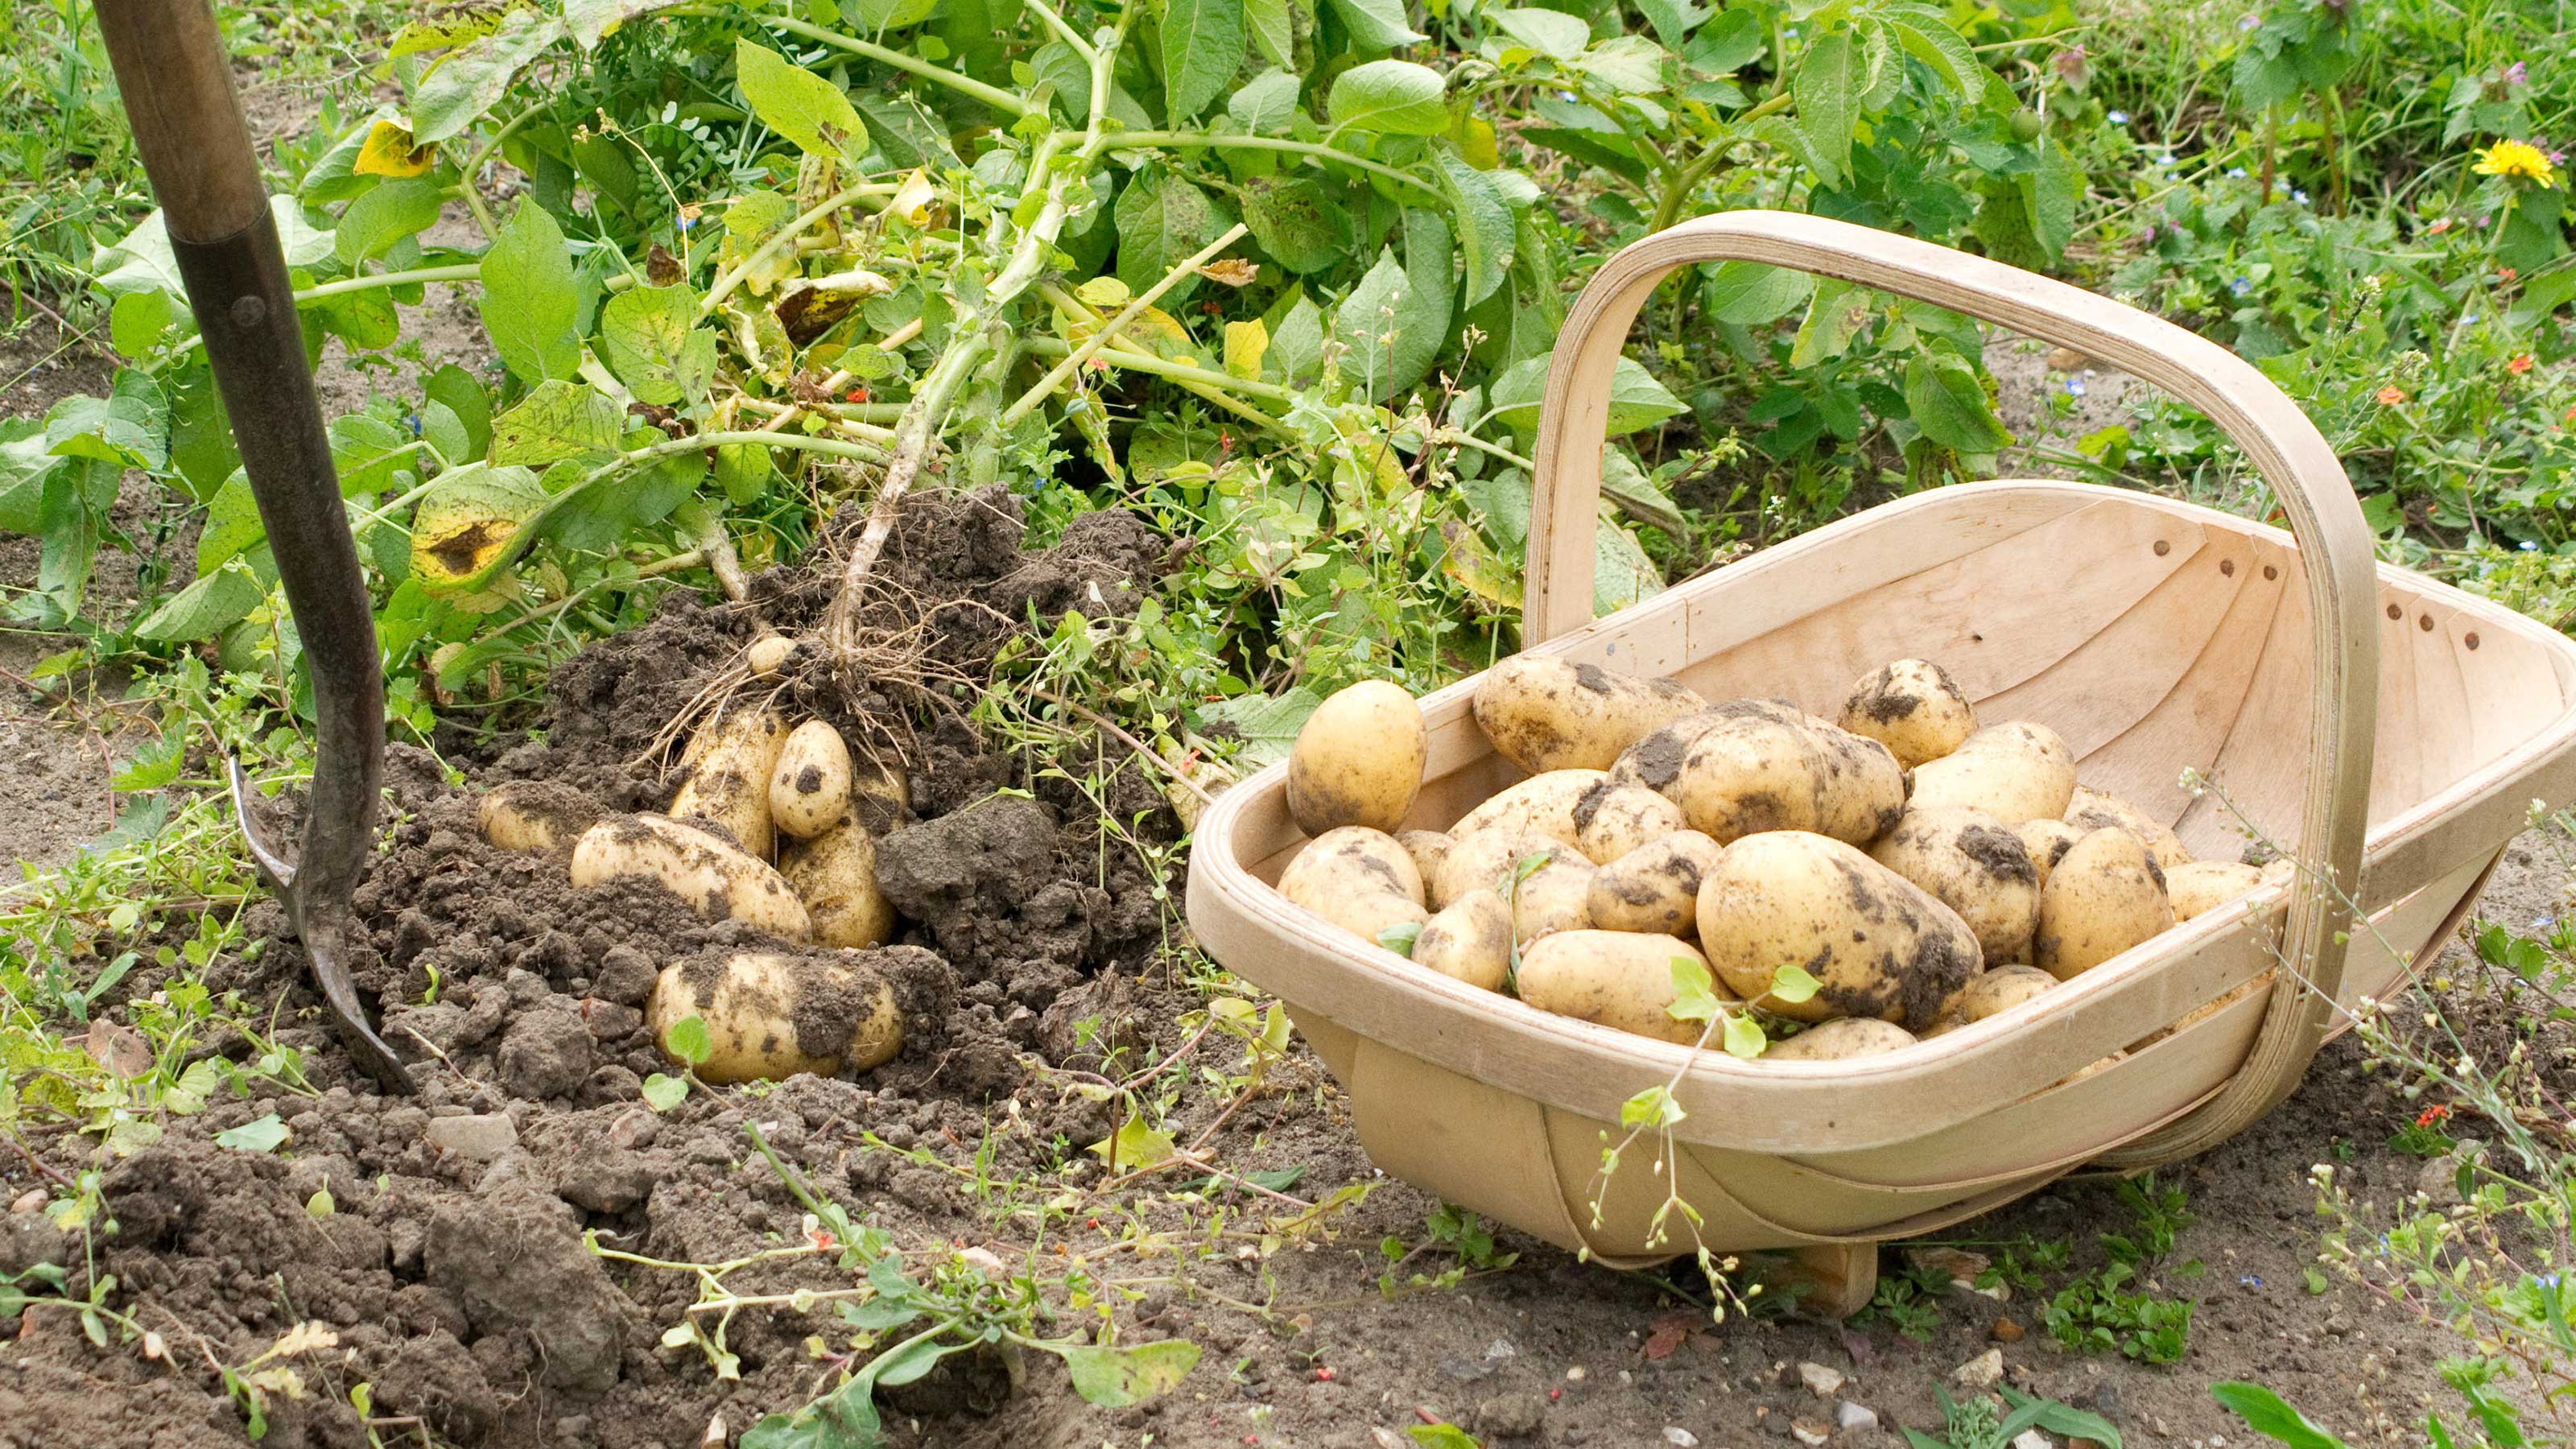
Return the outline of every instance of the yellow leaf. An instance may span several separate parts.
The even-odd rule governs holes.
[[[1452,135],[1464,160],[1474,169],[1490,171],[1499,167],[1500,161],[1496,131],[1491,123],[1471,113],[1462,113],[1452,129]]]
[[[1490,610],[1499,614],[1520,609],[1523,595],[1521,582],[1515,571],[1487,546],[1481,536],[1471,527],[1455,520],[1443,523],[1440,532],[1449,546],[1442,560],[1442,570]]]
[[[1133,294],[1124,282],[1113,276],[1101,276],[1083,282],[1076,290],[1076,295],[1092,307],[1106,311],[1122,307]]]
[[[436,143],[422,145],[415,143],[412,133],[402,125],[389,121],[378,121],[373,124],[352,167],[354,174],[403,178],[420,176],[430,170],[436,159]]]
[[[1237,287],[1248,285],[1258,278],[1258,265],[1248,260],[1239,258],[1220,259],[1197,269],[1200,275],[1225,285]]]
[[[903,180],[888,207],[888,213],[917,230],[927,229],[932,218],[936,199],[936,192],[924,169],[918,167]]]
[[[1260,319],[1225,323],[1223,345],[1223,367],[1229,375],[1248,380],[1257,380],[1261,374],[1262,364],[1269,342],[1266,326]]]

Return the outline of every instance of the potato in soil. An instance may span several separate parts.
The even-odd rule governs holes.
[[[1982,957],[1990,965],[2020,960],[2027,953],[2036,924],[2040,889],[2037,873],[2019,836],[1994,817],[1979,811],[1952,807],[1910,808],[1892,831],[1870,848],[1871,857],[1948,905],[1976,934]]]
[[[1558,657],[1509,657],[1486,671],[1473,694],[1472,709],[1478,725],[1499,753],[1533,774],[1570,768],[1605,769],[1635,741],[1676,719],[1706,707],[1705,699],[1672,680],[1640,677]]]
[[[839,731],[823,720],[810,720],[796,727],[784,742],[769,777],[768,796],[770,815],[777,829],[797,839],[810,839],[830,829],[842,817],[849,803],[853,777],[851,755]]]
[[[1305,834],[1319,837],[1339,826],[1360,826],[1387,833],[1401,826],[1420,789],[1427,751],[1427,729],[1418,703],[1401,687],[1385,681],[1368,681],[1345,688],[1324,701],[1298,732],[1290,757],[1286,797],[1292,816]]]
[[[892,937],[898,917],[876,881],[876,845],[872,834],[846,811],[838,824],[810,840],[792,841],[783,848],[778,871],[808,909],[813,939],[820,945],[858,950],[880,945]]]
[[[1842,1018],[1822,1023],[1791,1037],[1768,1044],[1758,1060],[1765,1062],[1845,1060],[1881,1054],[1914,1044],[1918,1038],[1898,1025],[1874,1018]]]
[[[769,800],[770,781],[789,732],[784,720],[774,709],[743,707],[700,729],[684,779],[667,813],[674,819],[699,819],[721,827],[744,851],[763,862],[773,858],[775,840]]]
[[[1839,1016],[1883,1017],[1901,1023],[1930,1023],[1942,1002],[1982,966],[1975,935],[1957,915],[1926,892],[1848,844],[1809,832],[1780,831],[1749,835],[1727,846],[1703,881],[1698,906],[1701,945],[1726,986],[1737,995],[1796,1020],[1819,1021]],[[1769,995],[1777,969],[1786,965],[1800,966],[1820,983],[1815,995],[1803,1002],[1780,1002]]]
[[[576,842],[569,869],[574,886],[591,887],[615,878],[634,877],[660,881],[702,918],[713,920],[736,919],[792,941],[810,938],[810,915],[791,887],[773,868],[698,825],[654,815],[615,816],[591,826]]]
[[[1697,900],[1702,880],[1724,850],[1713,839],[1697,831],[1682,830],[1641,847],[1595,870],[1586,905],[1593,928],[1694,938],[1697,934]]]
[[[2162,874],[2144,843],[2128,831],[2113,827],[2092,831],[2071,848],[2051,872],[2043,891],[2034,948],[2035,963],[2062,981],[2089,970],[2171,927],[2176,921]]]
[[[1673,961],[1680,958],[1706,967],[1706,958],[1688,943],[1670,936],[1583,929],[1549,935],[1524,949],[1515,984],[1522,1000],[1540,1009],[1679,1044],[1692,1044],[1701,1038],[1705,1023],[1675,1020],[1668,1011],[1677,999],[1672,976]],[[1721,982],[1716,989],[1721,1001],[1730,999]]]
[[[1424,885],[1409,853],[1389,835],[1368,827],[1346,826],[1329,830],[1309,843],[1284,869],[1277,886],[1284,897],[1348,931],[1376,944],[1382,932],[1396,924],[1425,924]]]
[[[1952,752],[1978,729],[1975,711],[1953,679],[1938,665],[1918,659],[1904,659],[1885,665],[1855,683],[1842,707],[1839,722],[1843,730],[1884,743],[1902,768],[1908,769]]]
[[[545,853],[569,845],[602,816],[602,810],[590,796],[555,781],[513,781],[486,792],[477,802],[478,823],[488,842],[500,849]]]
[[[693,1016],[705,1023],[712,1052],[691,1068],[700,1078],[714,1085],[784,1078],[801,1072],[830,1077],[845,1069],[866,1071],[896,1056],[903,1043],[903,1019],[892,984],[854,953],[845,959],[818,952],[747,951],[703,954],[672,963],[661,972],[648,1008],[648,1023],[667,1054],[680,1059],[671,1047],[673,1027]]]

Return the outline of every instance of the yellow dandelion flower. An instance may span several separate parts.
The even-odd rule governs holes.
[[[2556,169],[2549,157],[2537,147],[2525,141],[2509,140],[2499,142],[2477,153],[2473,168],[2477,174],[2525,178],[2543,187],[2556,187],[2558,179]]]

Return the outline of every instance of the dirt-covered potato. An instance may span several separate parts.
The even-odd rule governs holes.
[[[854,758],[849,798],[851,810],[857,821],[875,835],[882,836],[913,821],[908,773],[898,764],[871,758]]]
[[[2168,897],[2177,921],[2188,920],[2219,907],[2263,884],[2262,870],[2242,863],[2187,861],[2181,864],[2164,866]]]
[[[702,742],[667,813],[674,819],[699,819],[720,826],[749,854],[765,862],[773,856],[775,833],[768,801],[772,774],[790,731],[777,711],[765,708],[740,708],[703,728],[698,739]]]
[[[2033,955],[2037,966],[2066,981],[2171,927],[2176,922],[2163,875],[2144,844],[2132,833],[2115,827],[2092,831],[2077,842],[2054,867],[2043,890]]]
[[[796,641],[790,636],[774,633],[764,633],[745,648],[745,665],[750,674],[760,679],[776,679],[797,647]]]
[[[1442,864],[1455,843],[1454,838],[1445,833],[1427,830],[1409,830],[1398,833],[1395,837],[1412,859],[1427,889],[1435,890]]]
[[[2168,872],[2193,859],[2187,849],[2169,826],[2152,818],[2120,798],[2078,785],[2061,817],[2084,833],[2103,828],[2122,828],[2139,837],[2156,860],[2160,868]]]
[[[1855,682],[1842,708],[1839,723],[1845,731],[1884,743],[1905,770],[1951,753],[1978,729],[1974,708],[1950,676],[1939,665],[1917,659],[1903,659],[1886,665]]]
[[[1593,862],[1606,865],[1651,842],[1688,828],[1679,806],[1660,793],[1640,786],[1621,785],[1605,780],[1584,791],[1572,810],[1578,848]]]
[[[853,777],[851,756],[839,731],[826,721],[810,720],[794,728],[780,750],[769,780],[769,812],[777,829],[798,839],[811,839],[832,828],[841,819],[849,803]]]
[[[1500,991],[1509,974],[1513,944],[1511,910],[1499,893],[1475,892],[1430,917],[1416,941],[1411,954],[1414,962],[1450,977],[1487,990]]]
[[[1930,1037],[1981,1020],[2036,997],[2059,984],[2057,978],[2033,966],[2005,965],[1976,974],[1944,1003],[1932,1029],[1923,1034]]]
[[[1689,742],[1667,793],[1680,805],[1689,826],[1723,843],[1764,831],[1809,831],[1864,845],[1895,824],[1905,805],[1905,778],[1884,746],[1846,733],[1823,721],[1746,700],[1753,708],[1726,715]]]
[[[1983,727],[1949,754],[1920,765],[1911,772],[1911,801],[1914,805],[1974,808],[2014,826],[2031,819],[2061,817],[2076,788],[2074,758],[2063,738],[2046,726],[2021,721]]]
[[[1401,687],[1385,681],[1369,681],[1347,687],[1324,700],[1299,731],[1291,751],[1287,789],[1289,810],[1302,832],[1319,837],[1338,827],[1360,826],[1387,833],[1401,825],[1420,789],[1427,750],[1427,729],[1418,703]]]
[[[1982,966],[1975,936],[1958,916],[1928,893],[1846,843],[1808,832],[1781,831],[1748,835],[1730,844],[1705,874],[1697,906],[1701,943],[1724,983],[1735,993],[1798,1020],[1819,1021],[1842,1015],[1928,1023],[1944,1000]],[[1794,963],[1816,978],[1821,989],[1804,1003],[1777,1002],[1767,996],[1777,969]]]
[[[783,1078],[802,1072],[831,1077],[846,1069],[866,1071],[896,1056],[903,1043],[903,1020],[894,989],[880,972],[853,959],[836,960],[825,954],[757,951],[707,954],[672,963],[661,972],[648,1007],[648,1023],[667,1054],[673,1026],[693,1016],[705,1023],[713,1052],[692,1068],[699,1078],[716,1085]]]
[[[1591,878],[1587,908],[1592,926],[1598,929],[1689,937],[1697,934],[1697,899],[1703,877],[1724,848],[1698,831],[1681,830],[1647,844],[1598,868]]]
[[[1603,770],[1639,739],[1676,719],[1706,707],[1706,700],[1672,680],[1644,678],[1562,659],[1515,656],[1497,663],[1479,680],[1471,705],[1480,728],[1499,753],[1533,774],[1572,768]]]
[[[1590,889],[1597,867],[1574,851],[1559,851],[1548,862],[1507,890],[1512,912],[1514,939],[1523,945],[1552,934],[1587,928],[1592,924],[1589,915]]]
[[[1706,966],[1706,960],[1690,943],[1668,936],[1580,928],[1550,935],[1524,949],[1516,980],[1519,998],[1540,1009],[1679,1044],[1694,1044],[1704,1032],[1703,1023],[1675,1020],[1668,1012],[1676,1000],[1671,967],[1678,957]]]
[[[2061,819],[2051,817],[2031,819],[2012,827],[2024,846],[2036,871],[2039,885],[2044,888],[2048,875],[2069,849],[2088,832]]]
[[[808,909],[814,941],[825,946],[860,949],[881,945],[893,936],[897,915],[876,881],[876,846],[871,833],[848,813],[831,828],[809,840],[791,841],[783,847],[779,872]]]
[[[1844,1018],[1826,1022],[1781,1041],[1769,1044],[1758,1060],[1766,1062],[1842,1060],[1881,1054],[1914,1044],[1917,1038],[1899,1025],[1873,1018]]]
[[[1990,964],[2018,960],[2027,952],[2036,924],[2040,888],[2038,875],[2019,836],[1994,817],[1979,811],[1951,807],[1909,808],[1894,829],[1870,848],[1870,857],[1928,892],[1959,915],[1976,936],[1983,959]]]
[[[773,868],[698,825],[649,814],[606,818],[586,829],[575,844],[569,874],[574,886],[589,887],[622,877],[658,880],[705,919],[736,919],[793,941],[811,937],[810,915],[788,883]]]
[[[1606,772],[1598,769],[1559,769],[1536,775],[1497,792],[1451,825],[1446,833],[1457,839],[1495,827],[1526,829],[1579,849],[1581,844],[1574,814],[1585,793],[1608,779]]]
[[[1429,883],[1429,905],[1443,910],[1474,893],[1507,891],[1521,862],[1532,857],[1581,859],[1573,847],[1527,828],[1506,826],[1456,836],[1452,848],[1443,856],[1437,877]]]
[[[547,852],[570,844],[604,813],[590,797],[561,783],[549,781],[516,781],[503,784],[485,793],[477,803],[478,823],[489,844],[507,850]]]
[[[1329,830],[1309,843],[1285,869],[1277,886],[1284,897],[1374,944],[1384,930],[1400,923],[1427,923],[1423,883],[1409,854],[1388,834],[1366,827],[1347,826]]]

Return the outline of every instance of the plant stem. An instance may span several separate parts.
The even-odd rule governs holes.
[[[1175,149],[1263,150],[1316,157],[1349,165],[1412,188],[1437,200],[1445,200],[1437,187],[1406,172],[1323,145],[1276,138],[1175,131],[1131,131],[1116,133],[1109,142],[1117,150],[1152,147]]]
[[[1031,109],[1020,97],[906,53],[786,16],[767,14],[750,17],[759,24],[860,55],[947,87],[1017,119],[1028,115]],[[740,20],[746,18],[729,8],[710,6],[682,6],[661,12],[670,17]]]
[[[367,290],[419,283],[449,283],[479,280],[479,263],[377,273],[359,277],[346,278],[298,290],[294,295],[299,305],[328,297]]]
[[[1174,267],[1145,292],[1133,298],[1124,308],[1069,353],[1002,413],[1001,422],[1006,427],[1018,421],[1064,383],[1083,363],[1095,356],[1125,328],[1143,315],[1158,300],[1249,232],[1247,225],[1239,222],[1220,237]]]
[[[875,194],[892,195],[897,188],[890,183],[864,183],[844,188],[795,218],[729,271],[719,276],[701,303],[700,318],[712,316],[723,299],[757,269],[766,264],[805,230],[861,196]]]

